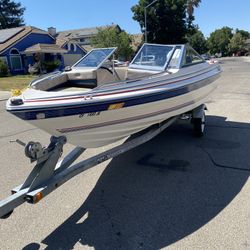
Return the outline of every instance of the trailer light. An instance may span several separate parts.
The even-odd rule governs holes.
[[[38,202],[43,198],[43,194],[40,192],[39,192],[35,195],[34,199],[34,203],[37,203]]]

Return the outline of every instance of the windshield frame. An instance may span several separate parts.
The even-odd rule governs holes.
[[[71,68],[80,69],[97,69],[101,67],[106,60],[112,56],[117,49],[117,47],[109,47],[105,48],[95,48],[90,51],[84,56],[73,65],[72,66]],[[100,50],[104,50],[107,49],[111,49],[112,51],[100,62],[97,66],[91,67],[77,66],[77,64],[78,64],[91,54],[94,51]]]
[[[134,69],[138,69],[152,71],[164,71],[169,63],[172,57],[177,45],[173,45],[157,44],[145,43],[139,50],[129,65],[129,68]],[[168,59],[163,66],[157,66],[139,65],[135,64],[134,61],[135,61],[137,57],[146,46],[149,46],[147,45],[151,46],[160,47],[158,46],[167,47],[171,47],[171,50],[169,51],[170,55]]]
[[[165,67],[165,70],[172,69],[180,69],[182,67],[182,63],[184,52],[185,54],[185,49],[186,45],[178,44],[176,45],[174,45],[174,49],[170,57],[169,56],[169,60]],[[180,49],[180,52],[177,63],[176,62],[176,67],[170,67],[170,64],[173,58],[174,54],[177,49]]]

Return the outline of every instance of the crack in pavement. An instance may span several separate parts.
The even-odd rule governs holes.
[[[29,129],[17,132],[18,133],[3,135],[5,136],[0,136],[0,139],[2,139],[13,136],[24,133],[30,131],[34,130],[38,130],[38,128],[31,128],[33,129]]]
[[[218,125],[214,125],[210,124],[212,125],[206,124],[207,127],[212,127],[225,128],[240,129],[246,130],[250,130],[250,128],[248,127],[233,126],[226,126]]]
[[[227,169],[241,171],[250,172],[250,169],[246,168],[243,168],[231,166],[221,164],[216,162],[213,157],[211,153],[210,153],[204,148],[200,145],[199,147],[208,157],[214,166],[219,167],[217,168],[222,168]]]

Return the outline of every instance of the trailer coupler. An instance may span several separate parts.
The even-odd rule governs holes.
[[[25,154],[30,160],[32,162],[36,161],[36,164],[31,172],[23,184],[11,190],[12,195],[0,202],[0,218],[5,218],[9,217],[15,208],[25,202],[35,203],[42,199],[42,194],[34,191],[42,187],[44,183],[48,180],[57,172],[57,173],[61,171],[66,167],[71,164],[74,158],[69,161],[65,158],[65,160],[58,163],[58,161],[63,151],[63,146],[66,142],[66,137],[56,137],[52,136],[50,139],[50,144],[46,147],[42,147],[39,142],[30,142],[27,144],[17,142],[25,147]],[[84,150],[82,148],[78,148],[77,152],[81,152]]]

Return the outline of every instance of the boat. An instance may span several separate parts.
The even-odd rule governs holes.
[[[7,111],[54,136],[65,136],[69,143],[86,148],[92,148],[101,147],[127,137],[151,126],[162,122],[172,117],[187,113],[205,103],[219,82],[215,80],[221,75],[221,67],[216,63],[207,63],[189,44],[165,45],[144,43],[128,66],[116,67],[114,63],[114,55],[117,48],[99,48],[93,49],[71,67],[66,68],[63,72],[56,72],[42,76],[31,82],[28,88],[19,95],[10,98],[7,102],[6,107]]]

